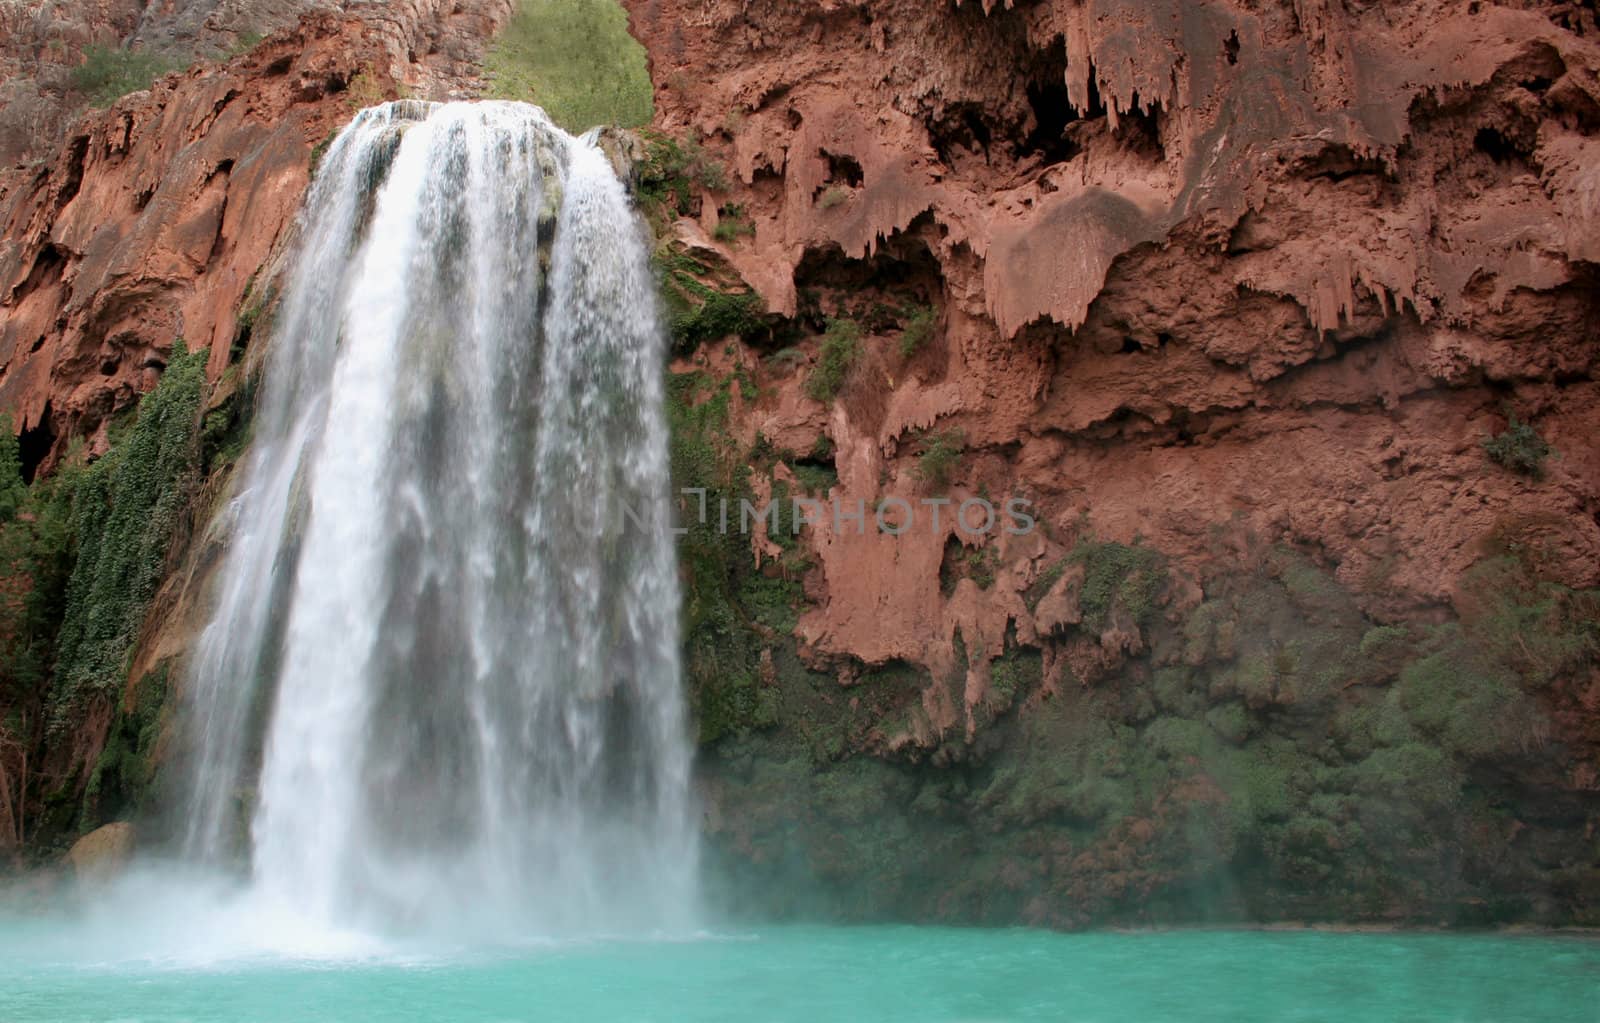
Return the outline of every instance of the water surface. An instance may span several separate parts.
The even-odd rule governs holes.
[[[492,948],[386,942],[345,934],[274,942],[274,923],[238,917],[187,929],[177,922],[155,933],[138,924],[118,934],[97,923],[92,935],[79,923],[12,920],[0,925],[0,1019],[18,1023],[106,1020],[176,1023],[180,1021],[519,1021],[784,1023],[1013,1020],[1090,1021],[1591,1021],[1600,1018],[1600,941],[1584,937],[1207,931],[1071,934],[908,927],[773,927],[648,940],[528,940]]]

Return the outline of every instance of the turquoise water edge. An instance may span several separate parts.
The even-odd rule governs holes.
[[[0,1017],[11,1023],[42,1021],[231,1021],[590,1021],[776,1023],[1047,1020],[1056,1021],[1589,1021],[1600,1019],[1600,942],[1588,936],[1353,933],[1309,931],[1191,931],[1065,934],[1022,930],[792,926],[704,934],[681,940],[567,941],[484,948],[431,948],[352,943],[307,953],[227,951],[216,937],[195,933],[192,943],[174,940],[181,927],[140,950],[141,936],[86,933],[70,922],[14,919],[0,924]]]

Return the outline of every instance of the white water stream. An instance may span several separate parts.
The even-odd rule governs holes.
[[[524,105],[395,103],[365,111],[329,147],[312,192],[273,336],[214,614],[196,652],[190,681],[193,761],[185,856],[218,864],[247,852],[256,894],[330,926],[522,926],[543,932],[634,931],[683,925],[693,903],[696,843],[689,791],[690,754],[678,665],[676,569],[668,525],[669,475],[661,374],[662,344],[645,235],[605,155]]]

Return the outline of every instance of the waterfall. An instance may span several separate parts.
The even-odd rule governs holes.
[[[411,926],[496,921],[547,932],[681,925],[692,903],[696,845],[689,791],[690,756],[677,655],[677,577],[668,518],[669,482],[659,326],[645,233],[605,155],[521,103],[431,104],[401,101],[365,111],[331,144],[311,191],[264,371],[250,452],[224,524],[230,535],[213,617],[198,643],[190,676],[191,781],[185,849],[190,859],[222,864],[246,852],[256,891],[319,920]]]

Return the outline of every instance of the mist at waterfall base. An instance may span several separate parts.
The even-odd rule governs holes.
[[[1562,937],[1176,931],[1069,935],[1023,930],[731,925],[703,915],[689,736],[678,662],[677,584],[670,532],[661,339],[645,236],[610,165],[590,139],[572,139],[527,105],[396,103],[362,112],[328,149],[307,203],[257,398],[251,449],[217,529],[227,538],[211,619],[192,656],[170,853],[45,914],[0,906],[0,1019],[185,1021],[582,1020],[784,1021],[1071,1020],[1589,1020],[1600,969],[1600,944]]]

